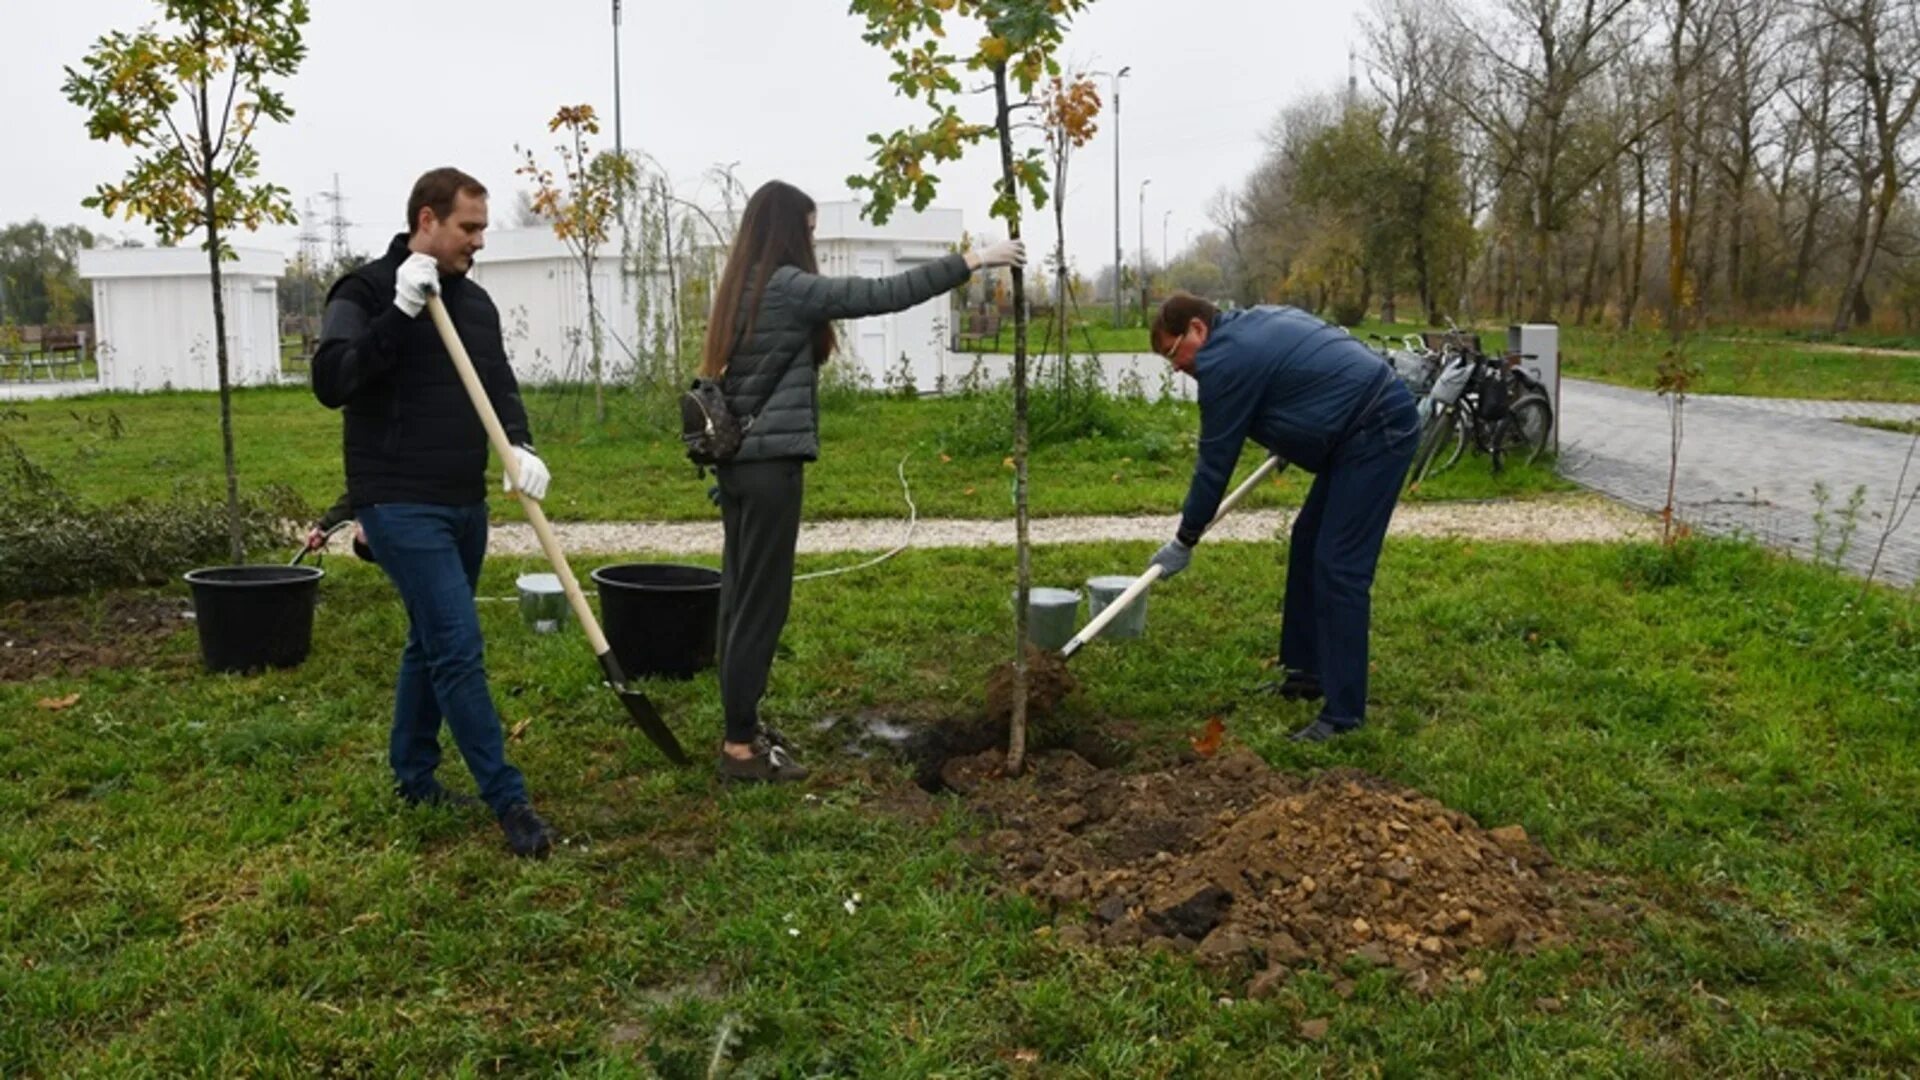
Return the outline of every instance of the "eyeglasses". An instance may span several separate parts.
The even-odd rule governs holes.
[[[1170,362],[1174,362],[1176,353],[1190,329],[1183,332],[1172,340],[1160,355]]]

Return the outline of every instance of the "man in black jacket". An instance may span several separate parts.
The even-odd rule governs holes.
[[[389,756],[400,796],[412,805],[458,802],[434,777],[441,756],[438,733],[443,718],[515,855],[543,857],[552,849],[552,832],[529,804],[522,774],[505,760],[503,728],[488,689],[474,595],[486,547],[488,522],[484,480],[489,448],[484,430],[432,321],[421,316],[428,292],[439,293],[518,455],[520,478],[528,496],[543,497],[550,475],[532,450],[526,415],[504,347],[499,315],[487,293],[466,277],[488,224],[486,190],[478,181],[454,168],[426,172],[415,184],[407,206],[408,233],[395,236],[386,255],[354,270],[334,283],[311,372],[314,393],[323,404],[344,410],[344,446],[349,499],[379,565],[393,582],[408,612],[409,630],[396,688]]]

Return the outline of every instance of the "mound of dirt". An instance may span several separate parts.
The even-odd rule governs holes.
[[[1041,723],[1050,718],[1061,702],[1078,688],[1078,683],[1059,654],[1028,645],[1027,650],[1028,683],[1026,687],[1030,722]],[[1015,701],[1013,664],[1009,662],[992,669],[987,679],[987,718],[990,723],[1004,729],[1010,721]]]
[[[1550,861],[1517,825],[1489,830],[1420,793],[1350,769],[1308,778],[1275,772],[1251,752],[1235,751],[1154,772],[1133,774],[1097,769],[1068,751],[1037,755],[1025,778],[1001,779],[997,752],[947,762],[950,785],[997,826],[982,842],[1017,887],[1069,916],[1058,936],[1074,943],[1178,949],[1251,981],[1248,993],[1260,997],[1302,965],[1338,970],[1353,962],[1396,969],[1418,990],[1463,971],[1472,950],[1526,950],[1564,938],[1567,931],[1549,883]]]
[[[158,595],[128,592],[107,594],[97,604],[85,598],[71,597],[11,602],[0,607],[0,681],[21,681],[46,675],[77,675],[96,668],[141,666],[152,662],[170,636],[192,626],[184,600]]]

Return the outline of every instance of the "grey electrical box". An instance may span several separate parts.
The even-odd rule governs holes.
[[[1545,387],[1552,405],[1553,425],[1549,441],[1549,448],[1557,454],[1559,450],[1559,428],[1561,413],[1561,386],[1558,344],[1558,326],[1554,324],[1517,324],[1509,327],[1507,334],[1507,354],[1528,357],[1519,362],[1521,367],[1537,377]]]

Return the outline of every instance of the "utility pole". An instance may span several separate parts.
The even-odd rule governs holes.
[[[616,157],[623,157],[623,141],[621,107],[620,33],[622,9],[621,0],[612,0],[613,54],[613,64],[614,136]]]
[[[1162,272],[1165,272],[1169,264],[1168,241],[1168,224],[1173,211],[1169,209],[1163,213],[1163,247]]]
[[[1151,177],[1141,180],[1139,187],[1137,223],[1142,326],[1146,325],[1148,297],[1148,281],[1146,269],[1147,254],[1144,244],[1144,201],[1146,188],[1151,182]]]
[[[322,195],[330,204],[331,212],[326,224],[331,231],[331,246],[330,257],[336,270],[350,258],[348,231],[352,223],[344,217],[343,208],[346,201],[340,190],[339,174],[334,173],[332,190]]]
[[[1114,231],[1115,254],[1114,259],[1114,313],[1113,324],[1117,329],[1123,321],[1123,281],[1122,272],[1123,260],[1121,230],[1121,168],[1120,145],[1120,80],[1127,76],[1131,69],[1129,65],[1121,68],[1111,79],[1114,117],[1114,204],[1115,208]]]

